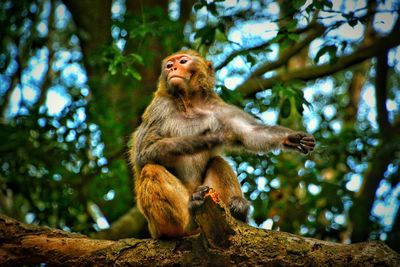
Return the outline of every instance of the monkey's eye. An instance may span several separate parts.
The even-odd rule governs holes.
[[[171,62],[167,62],[166,67],[168,69],[172,68],[173,67],[173,63]]]
[[[188,62],[188,59],[187,58],[184,58],[180,59],[179,63],[182,64],[184,64]]]

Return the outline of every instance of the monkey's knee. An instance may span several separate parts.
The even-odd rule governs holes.
[[[212,188],[219,194],[222,201],[228,206],[232,197],[242,197],[243,195],[241,189],[241,187],[236,175],[231,167],[226,160],[219,156],[216,156],[210,160],[207,169],[206,175],[203,184]]]
[[[187,235],[187,229],[190,218],[188,207],[189,198],[189,194],[183,184],[173,175],[161,165],[151,164],[147,164],[142,170],[136,185],[136,197],[139,208],[146,218],[148,222],[150,231],[153,238],[171,237],[175,237]]]
[[[239,196],[235,196],[230,199],[228,207],[229,207],[232,216],[237,219],[241,221],[246,222],[248,221],[248,214],[250,206],[250,202],[244,198]]]
[[[243,198],[243,194],[241,190],[240,184],[234,172],[228,162],[221,157],[217,156],[212,159],[209,164],[204,182],[204,185],[208,186],[214,189],[218,193],[221,200],[228,206],[233,217],[246,223],[248,218],[248,213],[250,205],[249,201]]]

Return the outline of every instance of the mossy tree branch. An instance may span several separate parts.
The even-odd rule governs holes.
[[[234,220],[227,211],[212,195],[207,195],[203,207],[196,212],[196,221],[200,224],[201,234],[185,238],[173,240],[149,240],[125,239],[117,241],[99,240],[90,239],[83,236],[49,228],[29,225],[24,224],[4,216],[0,216],[0,262],[4,266],[46,263],[50,265],[69,265],[82,266],[86,265],[107,266],[113,265],[146,266],[169,266],[173,265],[192,266],[286,266],[345,266],[398,266],[400,262],[400,255],[393,251],[382,242],[368,242],[351,245],[346,245],[306,238],[283,232],[270,231],[254,228]]]

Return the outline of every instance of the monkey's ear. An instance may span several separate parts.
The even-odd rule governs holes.
[[[210,61],[206,61],[207,69],[208,73],[212,75],[214,75],[215,71],[213,66],[211,62]]]

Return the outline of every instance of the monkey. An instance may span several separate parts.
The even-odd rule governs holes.
[[[138,207],[147,220],[151,236],[156,239],[165,238],[176,238],[194,234],[199,231],[192,214],[201,203],[204,192],[209,188],[213,188],[230,211],[234,218],[246,222],[248,218],[249,201],[244,198],[240,184],[232,168],[222,156],[223,150],[246,150],[252,152],[266,152],[273,149],[294,149],[306,154],[314,149],[315,141],[312,135],[292,130],[281,126],[267,126],[239,108],[223,101],[214,90],[215,78],[212,63],[193,50],[181,50],[165,58],[162,62],[158,85],[151,102],[143,113],[141,123],[132,136],[130,152],[130,161],[134,165],[135,179],[135,194]]]

